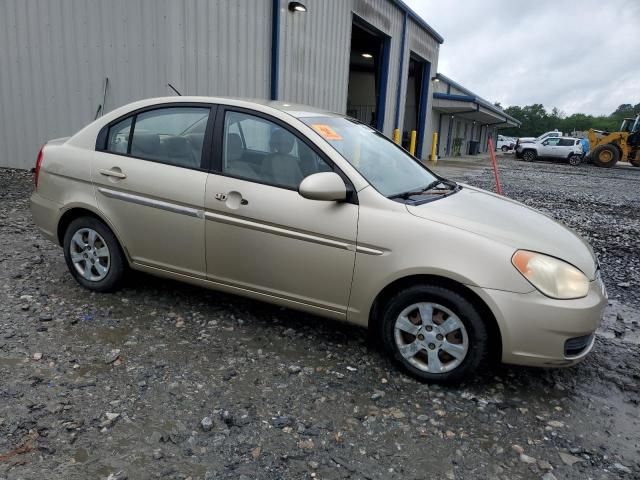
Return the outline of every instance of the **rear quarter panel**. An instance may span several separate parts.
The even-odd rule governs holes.
[[[51,223],[57,225],[61,216],[67,211],[73,208],[84,208],[97,213],[94,187],[91,182],[91,159],[94,152],[86,149],[76,147],[66,143],[62,144],[45,145],[37,190],[37,195],[57,206],[52,214],[57,218],[49,219]]]

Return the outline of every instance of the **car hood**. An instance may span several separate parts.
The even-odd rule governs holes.
[[[588,243],[573,231],[541,213],[516,201],[467,185],[462,184],[462,189],[455,194],[417,206],[406,205],[408,210],[413,215],[457,228],[486,237],[517,249],[531,250],[559,258],[575,266],[593,281],[596,271],[596,261],[592,249]]]

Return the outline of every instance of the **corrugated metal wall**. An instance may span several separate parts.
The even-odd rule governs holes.
[[[288,101],[307,104],[345,114],[347,103],[351,27],[354,15],[364,20],[390,38],[390,46],[385,109],[384,133],[390,136],[396,125],[396,109],[400,108],[400,130],[402,128],[410,52],[412,51],[431,63],[431,76],[436,75],[439,50],[439,42],[412,19],[408,19],[402,75],[400,73],[403,26],[405,13],[391,0],[308,0],[304,2],[308,9],[307,14],[291,13],[287,10],[288,0],[279,0],[281,12],[280,40],[279,98]],[[431,141],[429,136],[432,98],[429,90],[424,133],[423,157],[429,153]],[[397,92],[400,88],[400,105],[397,104]]]
[[[289,101],[308,104],[342,113],[346,112],[349,71],[349,57],[353,14],[358,16],[391,38],[389,69],[385,110],[384,134],[391,135],[395,122],[396,92],[398,87],[401,40],[404,12],[389,0],[308,0],[304,3],[308,9],[308,14],[290,14],[287,10],[288,0],[281,0],[282,21],[281,25],[280,72],[279,98]]]
[[[309,0],[305,2],[309,12],[304,14],[287,12],[287,0],[281,0],[281,21],[279,85],[278,98],[287,101],[306,104],[337,112],[344,113],[346,108],[351,28],[351,1],[336,0]]]
[[[108,0],[1,0],[0,5],[0,166],[32,168],[38,148],[48,139],[72,134],[94,119],[98,105],[102,103],[104,80],[108,76],[110,84],[105,105],[108,110],[138,99],[172,94],[166,85],[169,81],[185,94],[206,95],[231,95],[265,98],[269,95],[271,36],[271,3],[266,0]]]
[[[172,94],[168,81],[185,94],[204,95],[228,95],[268,99],[270,93],[272,1],[263,0],[0,0],[0,166],[32,168],[38,148],[48,139],[72,134],[94,119],[98,107],[102,102],[105,77],[109,78],[106,111],[138,99]],[[392,0],[304,0],[309,12],[302,14],[288,12],[288,0],[280,0],[279,98],[341,112],[346,110],[349,72],[349,56],[352,19],[356,15],[391,37],[384,130],[389,136],[395,126],[397,89],[402,88],[401,109],[405,100],[404,87],[410,49],[431,61],[435,73],[438,51],[437,42],[415,22],[409,21],[403,75],[399,76],[401,40],[404,13]]]

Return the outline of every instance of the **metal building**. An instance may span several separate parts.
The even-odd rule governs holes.
[[[395,127],[406,133],[415,128],[418,133],[418,155],[428,154],[427,132],[431,111],[431,84],[437,68],[438,50],[443,38],[400,0],[204,0],[3,0],[0,4],[0,166],[31,168],[38,149],[47,139],[71,135],[100,114],[137,99],[172,94],[168,82],[185,95],[225,95],[276,99],[307,104],[355,116],[390,135]]]
[[[510,116],[490,102],[482,98],[444,75],[438,73],[433,83],[433,92],[432,117],[429,123],[429,133],[438,132],[437,155],[445,157],[486,152],[488,148],[488,139],[492,138],[495,146],[498,129],[522,125],[520,121]]]

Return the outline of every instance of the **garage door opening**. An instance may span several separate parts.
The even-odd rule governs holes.
[[[428,96],[428,92],[430,69],[430,63],[411,53],[409,61],[408,76],[406,92],[404,119],[403,125],[402,144],[407,150],[409,148],[410,138],[410,134],[413,129],[417,132],[416,153],[417,158],[421,158],[424,135],[426,115],[425,115]]]
[[[383,128],[386,92],[386,83],[388,71],[389,38],[358,19],[354,19],[352,28],[347,105],[347,114],[379,130]]]

